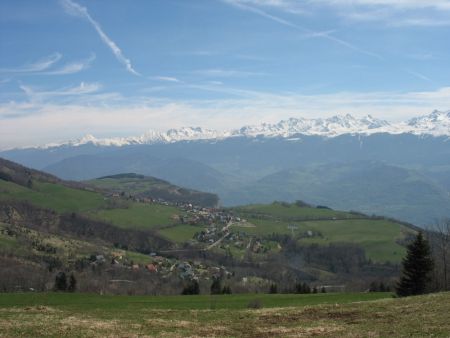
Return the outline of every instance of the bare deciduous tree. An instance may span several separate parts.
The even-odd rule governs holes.
[[[438,276],[441,280],[440,285],[440,289],[446,290],[450,290],[450,278],[449,274],[450,256],[450,219],[448,218],[436,222],[431,228],[433,240],[432,242],[434,254],[436,259],[436,267]]]

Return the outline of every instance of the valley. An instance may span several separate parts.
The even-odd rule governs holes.
[[[299,201],[292,203],[283,202],[227,208],[195,205],[195,201],[211,201],[211,195],[179,188],[166,182],[131,174],[112,176],[84,183],[64,181],[53,176],[3,160],[0,163],[0,214],[3,263],[4,270],[13,263],[22,266],[1,286],[6,290],[33,288],[45,291],[51,286],[54,271],[74,271],[78,278],[81,291],[146,293],[150,291],[155,294],[178,293],[191,280],[196,279],[204,291],[212,277],[219,277],[235,291],[267,291],[271,283],[277,283],[282,290],[290,290],[298,279],[304,280],[318,288],[358,290],[376,280],[391,285],[398,271],[398,266],[405,253],[405,245],[418,229],[409,224],[356,212],[335,211],[325,206],[315,206]],[[33,278],[19,286],[14,278],[25,279],[27,267],[31,267],[40,280],[37,287]],[[132,284],[115,284],[114,280],[124,279]],[[169,200],[161,198],[162,191]]]

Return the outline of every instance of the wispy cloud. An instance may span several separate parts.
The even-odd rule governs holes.
[[[436,84],[432,79],[425,75],[419,72],[414,71],[407,69],[405,69],[405,72],[417,78],[434,85]]]
[[[71,62],[64,65],[61,68],[49,71],[43,72],[40,74],[49,75],[64,75],[77,73],[82,71],[90,67],[90,66],[95,59],[97,57],[93,53],[90,57],[84,60],[76,62]]]
[[[439,58],[435,55],[431,53],[426,53],[419,53],[409,54],[408,57],[412,59],[422,61],[426,61],[438,59]]]
[[[19,76],[22,75],[64,75],[77,73],[84,70],[88,68],[95,59],[95,54],[93,54],[88,58],[84,60],[72,62],[67,63],[55,69],[55,65],[62,59],[62,54],[58,53],[54,53],[35,62],[25,64],[19,67],[14,68],[0,69],[0,73],[15,75]]]
[[[321,11],[325,8],[329,8],[337,15],[349,20],[363,22],[382,22],[389,26],[416,26],[429,27],[446,26],[450,25],[450,21],[448,16],[450,11],[450,1],[446,0],[319,0],[309,1],[287,0],[223,0],[225,1],[234,4],[276,9],[283,12],[304,15],[311,15]]]
[[[245,71],[233,69],[231,69],[211,68],[213,69],[202,69],[193,71],[194,74],[207,77],[221,77],[223,78],[238,77],[263,76],[268,74],[260,72],[257,72]]]
[[[168,82],[179,83],[182,81],[178,79],[179,78],[168,76],[155,76],[150,78],[154,80]]]
[[[140,75],[133,67],[130,60],[124,56],[122,51],[114,41],[104,32],[99,23],[95,20],[91,16],[86,8],[71,0],[59,0],[68,14],[80,17],[86,19],[94,28],[100,37],[103,42],[109,47],[119,62],[121,62],[126,68],[128,72],[135,75],[140,76]]]
[[[56,52],[41,59],[32,63],[28,63],[16,68],[6,68],[0,69],[0,73],[33,73],[45,71],[51,67],[56,63],[62,58],[62,54]]]
[[[247,5],[248,1],[244,0],[223,0],[223,1],[236,7],[242,10],[249,11],[273,21],[285,26],[295,29],[302,32],[306,34],[306,37],[312,37],[325,39],[340,45],[353,51],[373,57],[382,60],[382,56],[367,50],[361,48],[349,42],[334,36],[329,32],[318,32],[296,24],[290,21],[275,15],[273,15],[259,8]],[[252,1],[258,3],[263,3],[263,1]],[[277,0],[270,3],[277,4],[278,4]],[[280,5],[284,3],[283,1],[280,1]]]
[[[396,21],[393,21],[389,24],[392,26],[402,27],[402,26],[435,27],[450,26],[450,17],[446,19],[430,18],[423,18],[411,17],[409,18],[404,18],[400,20]]]
[[[353,6],[357,5],[362,6],[383,6],[401,9],[423,9],[430,8],[442,10],[450,10],[450,1],[446,0],[338,0],[340,1],[332,0],[316,0],[317,3],[325,3],[333,5],[349,5]]]
[[[59,97],[76,96],[81,96],[98,92],[101,88],[101,85],[98,83],[89,83],[81,82],[79,85],[70,87],[61,88],[56,90],[44,91],[25,85],[21,85],[20,88],[27,96],[29,100],[35,102],[55,99]]]
[[[239,3],[253,6],[270,7],[280,9],[287,12],[295,14],[300,14],[302,15],[309,14],[309,10],[307,8],[308,3],[306,0],[305,2],[293,0],[230,0],[233,2],[239,2]]]
[[[348,19],[356,21],[373,22],[382,22],[389,26],[398,26],[396,27],[409,26],[434,27],[450,25],[450,1],[446,0],[343,0],[339,1],[331,0],[316,0],[313,5],[321,5],[331,7],[341,16]]]

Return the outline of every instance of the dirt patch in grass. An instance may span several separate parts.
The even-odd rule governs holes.
[[[260,321],[264,323],[270,323],[274,324],[296,322],[302,320],[310,320],[329,319],[343,321],[353,321],[359,318],[362,315],[358,311],[345,309],[337,307],[335,309],[328,306],[316,306],[312,307],[308,307],[301,309],[289,308],[289,310],[285,309],[271,309],[260,311],[258,314]]]
[[[51,313],[62,312],[59,310],[51,307],[39,305],[40,306],[28,306],[23,308],[21,307],[1,308],[0,309],[0,313],[6,313],[4,314],[11,313],[22,313],[20,314],[29,313],[35,313],[33,312],[40,313]]]
[[[146,321],[146,325],[151,327],[160,328],[191,328],[197,325],[197,323],[184,320],[175,320],[167,319],[153,318],[155,319],[150,319]]]
[[[322,336],[327,336],[331,334],[334,336],[339,336],[338,332],[342,331],[342,328],[336,325],[326,325],[328,326],[305,327],[285,327],[283,326],[267,328],[263,328],[259,329],[257,334],[255,334],[255,337],[299,337]]]

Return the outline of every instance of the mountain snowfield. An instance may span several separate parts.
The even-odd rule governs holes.
[[[331,138],[347,134],[356,134],[367,135],[379,133],[398,134],[410,133],[415,135],[450,136],[450,111],[445,112],[433,111],[431,114],[411,119],[405,122],[392,123],[369,116],[361,118],[356,118],[349,114],[345,115],[339,115],[324,119],[320,118],[313,119],[303,118],[290,118],[275,124],[264,123],[253,126],[245,126],[239,129],[224,131],[211,130],[198,127],[185,127],[178,129],[172,129],[162,132],[151,130],[141,136],[133,137],[109,138],[97,138],[91,135],[86,135],[80,139],[63,143],[57,143],[48,144],[41,148],[48,148],[66,145],[71,146],[78,146],[86,144],[93,144],[99,146],[121,146],[141,144],[172,143],[182,141],[209,140],[222,139],[233,137],[276,137],[289,138],[295,135],[313,135]]]

